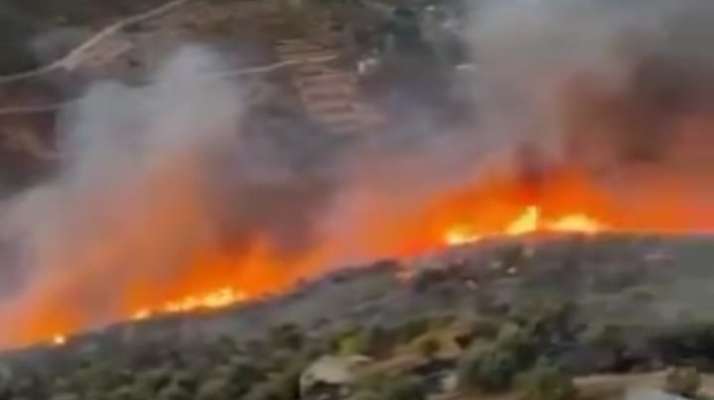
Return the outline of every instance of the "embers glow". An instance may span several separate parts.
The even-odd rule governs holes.
[[[476,242],[487,236],[497,236],[501,235],[516,236],[540,232],[552,232],[593,234],[608,229],[606,225],[582,213],[570,214],[550,220],[542,217],[541,209],[537,206],[530,205],[504,228],[502,232],[479,232],[475,224],[465,223],[459,223],[448,228],[444,235],[444,243],[450,246],[457,246]]]

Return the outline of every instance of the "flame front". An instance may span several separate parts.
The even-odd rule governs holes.
[[[246,294],[232,287],[226,287],[200,295],[190,295],[174,301],[170,301],[159,307],[153,309],[147,308],[143,308],[133,313],[132,320],[141,320],[146,319],[155,315],[168,314],[193,311],[203,309],[214,309],[226,307],[243,301],[247,298]]]
[[[339,265],[353,253],[365,258],[416,255],[448,246],[464,245],[488,238],[546,233],[573,233],[593,234],[610,231],[685,232],[695,231],[693,221],[703,226],[714,226],[714,221],[701,212],[691,219],[688,209],[656,201],[656,196],[647,197],[654,201],[636,203],[635,207],[624,207],[593,181],[574,171],[566,169],[550,173],[535,191],[527,182],[508,174],[480,177],[477,181],[419,199],[418,206],[405,212],[383,201],[380,193],[370,193],[370,198],[355,200],[363,212],[355,223],[350,223],[344,236],[328,234],[303,252],[285,254],[277,251],[268,240],[256,239],[240,249],[210,248],[190,256],[157,286],[156,280],[133,281],[120,299],[111,299],[117,304],[112,322],[119,320],[142,320],[159,315],[220,308],[258,297],[286,292],[305,279],[314,279],[329,270],[325,266]],[[83,314],[81,309],[73,306],[70,294],[83,278],[79,276],[47,288],[46,295],[25,312],[14,314],[12,328],[4,332],[6,336],[0,347],[16,347],[40,342],[63,345],[67,336],[96,326],[95,316]]]
[[[448,228],[444,235],[444,244],[451,246],[455,246],[473,243],[490,236],[516,236],[541,232],[581,233],[586,234],[594,234],[608,229],[606,225],[582,213],[569,214],[550,220],[542,218],[540,207],[533,205],[529,205],[512,221],[506,225],[502,232],[479,232],[475,223],[462,222]]]

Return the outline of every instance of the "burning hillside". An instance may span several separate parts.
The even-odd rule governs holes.
[[[546,233],[573,233],[591,235],[610,232],[695,232],[689,226],[657,225],[658,221],[647,221],[638,225],[637,210],[619,210],[610,207],[603,193],[594,192],[594,186],[571,174],[554,173],[538,195],[534,195],[531,187],[525,181],[500,179],[481,183],[467,190],[446,194],[433,200],[421,213],[392,221],[370,221],[361,227],[365,232],[355,232],[353,245],[374,256],[396,255],[408,258],[450,246],[459,246],[489,239]],[[305,251],[290,255],[282,255],[267,247],[257,246],[246,253],[216,250],[205,253],[199,250],[196,261],[186,264],[162,281],[161,287],[154,286],[152,281],[131,281],[122,289],[120,305],[111,320],[142,320],[158,315],[221,308],[257,297],[285,292],[306,279],[312,279],[329,270],[324,267],[334,260],[340,260],[340,249],[345,243],[331,242],[329,238]],[[73,299],[65,291],[81,283],[70,279],[68,288],[59,287],[57,292],[42,293],[42,302],[33,306],[33,311],[18,319],[7,344],[15,345],[46,341],[63,345],[66,335],[92,327],[94,316],[72,306]]]
[[[714,230],[714,214],[710,202],[712,153],[700,149],[711,140],[710,90],[692,85],[714,74],[714,63],[699,54],[706,45],[680,21],[689,9],[665,5],[649,6],[644,21],[634,17],[645,6],[602,5],[583,0],[574,5],[508,2],[486,6],[474,18],[473,51],[480,67],[474,80],[474,120],[444,123],[429,115],[414,115],[411,121],[394,121],[385,132],[340,145],[292,124],[265,135],[254,134],[247,121],[256,118],[241,81],[202,79],[207,71],[228,70],[224,62],[205,49],[187,49],[166,65],[155,84],[137,89],[109,82],[95,84],[78,104],[63,111],[61,129],[62,168],[49,180],[8,200],[2,215],[3,264],[0,285],[0,347],[16,347],[38,342],[64,343],[66,336],[119,321],[147,319],[156,315],[225,307],[243,301],[281,293],[343,265],[386,256],[408,257],[491,238],[549,233],[598,234],[612,232],[694,233]],[[708,7],[692,4],[693,9],[712,15]]]

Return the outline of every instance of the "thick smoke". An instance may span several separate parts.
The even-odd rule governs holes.
[[[692,0],[680,1],[536,0],[530,1],[486,1],[474,8],[469,35],[478,72],[474,83],[480,125],[477,133],[519,140],[538,150],[545,159],[584,168],[610,186],[624,204],[631,202],[633,207],[652,206],[651,214],[664,214],[652,203],[667,204],[668,209],[689,210],[687,216],[670,217],[700,228],[710,223],[711,207],[707,205],[711,192],[708,188],[714,177],[714,162],[711,101],[714,95],[714,57],[706,50],[714,35],[714,30],[708,22],[714,15],[714,6],[708,2]]]
[[[176,295],[172,284],[191,273],[194,258],[229,248],[234,252],[248,251],[258,240],[269,241],[275,252],[298,252],[310,242],[309,214],[330,192],[313,189],[327,181],[306,168],[292,165],[274,145],[257,146],[241,133],[242,115],[247,106],[240,85],[230,81],[202,78],[214,71],[229,68],[204,48],[192,48],[182,51],[159,72],[157,82],[149,87],[133,88],[109,81],[92,86],[79,104],[61,115],[61,152],[64,156],[62,168],[46,183],[11,198],[2,215],[2,234],[12,257],[3,258],[0,325],[18,330],[18,335],[53,327],[96,326],[125,316],[128,309],[142,303],[149,305]],[[3,329],[0,343],[18,340],[13,329]]]
[[[672,2],[666,1],[549,0],[545,1],[488,1],[475,10],[470,36],[479,72],[478,85],[481,115],[488,128],[520,134],[561,152],[568,149],[566,142],[581,139],[591,144],[598,142],[607,146],[608,154],[621,160],[654,161],[670,156],[684,133],[683,125],[692,119],[711,118],[710,104],[714,89],[710,83],[714,69],[714,58],[706,50],[714,34],[708,21],[714,14],[713,4],[694,0]]]

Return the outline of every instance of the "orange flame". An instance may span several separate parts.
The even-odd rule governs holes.
[[[253,298],[287,291],[303,279],[311,279],[323,274],[329,265],[340,265],[347,255],[356,254],[369,257],[410,256],[447,246],[468,244],[490,237],[562,232],[591,234],[610,231],[687,232],[714,226],[714,214],[690,210],[683,198],[672,198],[682,190],[643,191],[636,199],[647,198],[646,202],[615,198],[589,176],[565,168],[551,172],[534,187],[528,181],[509,173],[483,176],[477,181],[418,199],[409,209],[385,203],[381,193],[368,192],[365,198],[353,199],[360,207],[360,219],[347,227],[345,236],[326,235],[313,247],[302,253],[285,255],[272,248],[270,242],[257,237],[250,245],[235,250],[209,248],[192,255],[157,289],[156,280],[134,281],[117,306],[118,319],[143,320],[157,315],[225,307]],[[25,312],[13,314],[14,322],[0,346],[13,347],[42,342],[60,345],[66,342],[65,336],[94,326],[93,316],[85,315],[68,301],[73,286],[62,283],[49,287],[45,296]],[[81,284],[81,278],[73,277],[72,284]]]
[[[606,225],[584,214],[578,213],[570,214],[551,220],[542,220],[540,207],[533,205],[528,205],[525,210],[506,226],[502,232],[490,233],[479,233],[474,225],[466,223],[460,223],[448,228],[444,235],[444,244],[454,246],[474,243],[487,236],[494,235],[501,235],[516,236],[540,232],[551,232],[574,233],[592,234],[609,229]]]
[[[155,315],[186,312],[203,309],[213,309],[226,307],[243,301],[247,298],[246,294],[232,287],[225,287],[200,295],[190,295],[177,300],[168,302],[161,306],[155,309],[143,308],[133,313],[132,320],[141,320],[146,319]]]

